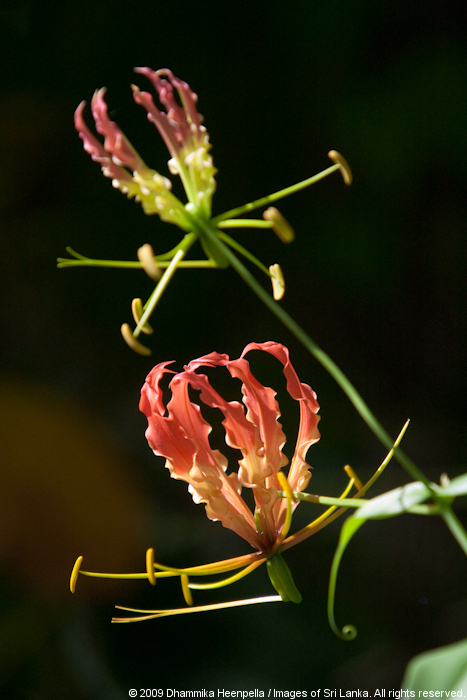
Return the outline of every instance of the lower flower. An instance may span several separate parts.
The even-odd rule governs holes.
[[[344,467],[350,481],[338,499],[314,495],[304,492],[311,478],[310,467],[305,460],[309,447],[319,440],[319,406],[311,386],[300,381],[290,361],[288,348],[276,342],[249,343],[237,360],[231,360],[227,355],[214,352],[191,361],[180,374],[166,368],[171,362],[159,363],[148,375],[141,393],[140,409],[148,418],[147,441],[156,455],[164,457],[172,478],[185,481],[195,503],[204,503],[207,517],[240,534],[256,552],[206,565],[178,569],[156,563],[152,547],[146,554],[146,571],[139,574],[102,574],[81,570],[82,556],[75,562],[69,588],[74,592],[79,574],[103,578],[146,578],[154,586],[158,578],[179,577],[187,608],[146,611],[121,608],[146,615],[134,618],[114,618],[115,623],[257,603],[279,601],[299,603],[301,598],[282,553],[320,530],[350,507],[362,504],[361,497],[382,471],[391,457],[391,452],[365,487],[350,467]],[[287,475],[282,471],[289,461],[282,451],[286,439],[279,421],[280,413],[274,390],[261,384],[253,374],[245,355],[254,349],[273,355],[282,364],[288,393],[299,404],[300,419],[296,444]],[[263,563],[267,564],[270,581],[279,595],[193,607],[192,591],[217,589],[232,584],[250,574]],[[190,391],[199,392],[200,404],[221,410],[226,445],[239,451],[238,470],[229,472],[227,459],[220,451],[211,447],[209,437],[212,428],[203,416],[200,405],[191,400]],[[225,400],[213,387],[207,375],[198,370],[216,367],[225,367],[232,377],[241,381],[242,402]],[[329,506],[325,511],[304,528],[289,536],[293,514],[300,501]],[[162,383],[167,374],[173,375],[169,383],[172,398],[165,404]],[[242,497],[242,489],[251,489],[255,506],[253,512]],[[195,581],[227,573],[227,578],[204,583]],[[351,498],[346,498],[354,486],[358,492]]]

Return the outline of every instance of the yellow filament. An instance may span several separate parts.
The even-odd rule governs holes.
[[[209,576],[239,569],[252,563],[258,562],[263,563],[265,556],[259,552],[243,555],[222,561],[214,562],[210,564],[191,567],[183,569],[177,569],[154,562],[154,567],[160,570],[154,572],[155,578],[162,578],[179,576],[182,574],[188,574],[198,576]],[[147,571],[143,573],[134,573],[124,574],[104,573],[85,571],[80,570],[79,573],[85,576],[99,578],[130,580],[148,579],[148,575]]]
[[[292,507],[293,493],[289,483],[286,477],[283,472],[279,471],[277,476],[280,484],[285,493],[287,501],[287,509],[285,521],[279,539],[280,544],[284,540],[288,533],[290,529],[292,520]]]
[[[154,250],[150,244],[145,244],[138,249],[137,254],[138,259],[141,263],[144,270],[148,276],[152,279],[157,281],[161,276],[161,271],[154,258]]]
[[[181,584],[184,597],[185,601],[187,605],[191,606],[193,605],[193,601],[191,593],[189,586],[189,579],[187,575],[186,574],[182,574],[180,578],[181,580]]]
[[[244,569],[238,573],[226,579],[219,581],[211,583],[205,584],[196,584],[190,583],[189,586],[190,589],[199,590],[208,590],[220,588],[231,584],[245,577],[250,573],[257,568],[266,561],[266,556],[264,558],[248,566]]]
[[[348,164],[344,157],[338,152],[334,150],[328,151],[328,156],[334,163],[338,165],[345,184],[351,186],[353,178],[352,173]]]
[[[140,322],[143,312],[142,300],[139,298],[133,298],[131,306],[132,313],[136,324]],[[153,333],[153,329],[147,321],[141,328],[143,333],[148,334]]]
[[[262,536],[262,528],[258,509],[255,506],[254,515],[254,519],[256,527],[257,533]]]
[[[313,528],[317,525],[322,522],[339,507],[335,505],[329,508],[320,516],[300,531],[303,532],[309,530]],[[353,478],[352,478],[346,488],[338,499],[343,499],[347,496],[351,489],[354,484]]]
[[[121,327],[121,333],[125,341],[129,346],[133,350],[139,354],[146,356],[152,355],[152,351],[141,343],[134,337],[128,324],[124,323]]]
[[[353,469],[350,465],[346,465],[345,467],[344,465],[344,470],[349,477],[349,478],[353,480],[358,491],[361,491],[363,488],[363,484]]]
[[[263,561],[264,556],[259,552],[239,556],[229,559],[198,566],[177,569],[172,567],[168,567],[155,562],[155,567],[165,572],[170,572],[170,575],[178,575],[185,573],[189,575],[204,576],[223,573],[237,569],[254,562],[259,558]]]
[[[74,564],[70,578],[70,589],[71,593],[75,592],[77,580],[80,570],[81,565],[83,560],[83,556],[79,556]]]
[[[358,497],[366,493],[373,484],[382,473],[391,460],[394,454],[394,450],[398,447],[410,423],[410,419],[408,419],[402,428],[394,443],[393,448],[389,451],[387,455],[376,471],[370,479],[364,486],[361,492],[355,495]]]
[[[345,512],[346,508],[344,505],[335,512],[333,512],[337,506],[328,509],[322,516],[288,538],[285,541],[281,547],[281,551],[285,551],[290,548],[303,541],[316,532],[325,527]],[[387,455],[373,475],[360,491],[356,493],[352,500],[360,499],[369,489],[379,477],[390,462],[395,450],[399,445],[408,427],[410,420],[407,420]],[[347,488],[339,499],[344,499],[349,492],[354,482],[352,478]]]
[[[156,578],[154,570],[154,552],[153,548],[149,548],[146,553],[146,564],[147,576],[150,584],[154,586],[156,585]]]

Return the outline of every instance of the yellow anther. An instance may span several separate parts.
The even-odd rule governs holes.
[[[328,156],[334,163],[338,165],[345,184],[348,185],[352,185],[353,178],[351,170],[347,162],[343,156],[338,152],[334,150],[328,151]]]
[[[273,296],[275,300],[280,300],[284,296],[285,290],[285,282],[283,274],[279,264],[274,264],[269,267],[269,272],[271,276],[271,279],[273,291]]]
[[[191,592],[189,586],[189,580],[188,575],[184,574],[181,574],[181,584],[184,597],[185,601],[187,605],[191,606],[193,605],[193,601]]]
[[[83,560],[83,556],[79,556],[74,564],[70,578],[70,589],[71,593],[75,592],[77,580],[82,562]]]
[[[293,229],[276,207],[270,207],[263,212],[263,218],[267,221],[271,221],[273,230],[281,241],[284,243],[291,243],[295,238],[295,233]]]
[[[150,584],[154,586],[156,585],[156,580],[154,568],[154,552],[153,548],[149,548],[146,552],[146,567],[148,579]]]
[[[146,274],[152,279],[157,281],[161,276],[162,272],[155,260],[154,250],[150,244],[145,244],[138,249],[137,254],[138,259],[141,263]]]
[[[121,333],[125,341],[129,346],[133,350],[139,354],[146,356],[151,355],[152,351],[141,343],[134,337],[128,324],[124,323],[121,327]]]
[[[346,472],[350,479],[353,479],[355,485],[358,491],[362,490],[363,488],[363,484],[351,466],[347,465],[343,467],[345,472]]]
[[[133,298],[131,306],[132,313],[136,324],[140,324],[139,323],[143,314],[143,310],[142,301],[140,298]],[[153,329],[147,321],[141,328],[143,333],[148,334],[153,333]]]

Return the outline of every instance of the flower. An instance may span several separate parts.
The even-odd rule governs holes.
[[[146,165],[116,123],[109,118],[104,97],[106,89],[102,88],[94,93],[91,106],[97,132],[105,138],[103,146],[91,132],[82,117],[86,102],[81,102],[75,113],[75,125],[87,151],[95,161],[99,162],[106,177],[112,178],[112,185],[130,197],[140,201],[146,214],[158,213],[162,220],[174,223],[186,231],[192,230],[192,223],[186,212],[190,210],[208,219],[211,214],[211,201],[215,188],[215,169],[210,154],[209,135],[202,123],[203,119],[196,109],[197,95],[192,91],[187,83],[177,78],[167,68],[155,71],[147,68],[135,68],[135,72],[142,74],[150,80],[167,112],[160,111],[155,105],[151,93],[141,91],[137,86],[132,85],[134,101],[146,109],[148,120],[155,124],[169,150],[171,157],[168,163],[170,173],[180,175],[189,203],[186,209],[180,200],[171,193],[171,181]],[[182,107],[175,98],[174,87],[178,94]]]
[[[311,476],[305,458],[309,447],[320,439],[318,408],[315,392],[307,384],[301,383],[290,361],[288,348],[276,342],[248,343],[238,360],[230,360],[228,355],[213,352],[190,362],[182,372],[176,374],[167,368],[170,362],[159,363],[148,375],[141,393],[140,409],[148,418],[147,439],[155,454],[166,458],[166,465],[173,478],[186,481],[195,503],[205,503],[207,516],[233,530],[260,552],[272,553],[279,547],[286,533],[287,500],[279,497],[278,492],[282,487],[279,474],[288,461],[282,450],[286,439],[278,420],[280,413],[274,390],[261,384],[252,373],[245,355],[252,350],[261,350],[272,355],[282,363],[289,393],[300,405],[300,422],[295,450],[286,479],[292,491],[300,492],[305,489]],[[225,443],[241,452],[238,470],[227,473],[227,458],[218,450],[212,449],[208,439],[212,428],[202,415],[200,406],[190,400],[189,388],[200,392],[198,399],[207,406],[219,409],[224,417]],[[243,405],[237,401],[226,401],[212,386],[207,376],[196,371],[204,367],[226,367],[232,376],[242,382]],[[169,386],[173,396],[165,406],[160,380],[168,373],[174,374]],[[251,488],[256,508],[254,514],[241,496],[242,488]],[[293,509],[299,501],[293,501]]]
[[[350,481],[339,497],[320,496],[304,492],[311,476],[306,459],[308,448],[320,439],[317,396],[310,386],[300,381],[290,361],[288,348],[276,342],[248,343],[238,360],[230,360],[228,355],[213,352],[191,361],[179,374],[167,368],[171,361],[160,362],[148,375],[141,392],[140,409],[148,417],[147,439],[155,454],[164,457],[171,476],[187,482],[195,503],[204,503],[209,518],[236,532],[257,551],[206,564],[181,568],[161,564],[155,560],[154,548],[146,551],[146,571],[137,573],[101,573],[82,570],[83,556],[77,558],[70,577],[70,590],[74,594],[79,574],[89,577],[124,579],[147,579],[153,587],[159,578],[179,578],[184,599],[188,607],[150,610],[117,606],[121,610],[138,613],[138,617],[114,617],[112,622],[123,623],[188,613],[196,613],[247,605],[282,601],[300,603],[302,599],[282,554],[321,530],[338,517],[349,507],[358,507],[367,502],[361,498],[386,468],[407,427],[407,422],[387,456],[367,483],[363,484],[349,465],[343,467]],[[286,439],[278,419],[281,415],[274,390],[261,384],[252,373],[245,355],[254,349],[272,354],[282,365],[288,394],[299,403],[300,419],[296,444],[287,477],[282,470],[289,462],[282,451]],[[194,606],[192,591],[209,591],[232,585],[250,574],[264,564],[277,595]],[[241,452],[237,471],[227,472],[227,459],[218,449],[212,449],[209,439],[211,427],[202,414],[200,405],[191,400],[192,392],[199,392],[199,400],[206,407],[219,409],[223,417],[226,445]],[[225,400],[213,387],[207,375],[197,370],[224,366],[233,378],[241,380],[242,402]],[[300,501],[328,507],[304,527],[289,536],[293,511]],[[165,404],[161,383],[166,374],[173,375],[168,384],[173,397]],[[242,497],[242,488],[251,488],[255,505],[253,512]],[[352,638],[354,628],[348,626],[342,633],[346,639]],[[206,582],[206,578],[228,573],[228,577]],[[336,629],[333,613],[329,613],[331,626]],[[330,586],[330,601],[333,602],[334,588]],[[357,492],[348,498],[354,486]],[[340,544],[336,556],[343,550]],[[334,578],[337,571],[333,564]]]
[[[156,254],[149,243],[138,248],[138,261],[100,260],[87,257],[67,246],[67,251],[73,258],[58,258],[58,267],[83,266],[142,268],[153,279],[158,280],[157,285],[145,304],[137,296],[131,304],[136,326],[133,332],[127,322],[121,325],[122,337],[133,350],[143,355],[150,355],[152,351],[138,340],[141,333],[150,333],[149,319],[173,275],[180,267],[227,268],[230,264],[256,294],[268,305],[261,288],[235,254],[240,254],[264,273],[272,283],[274,301],[280,300],[285,292],[284,276],[279,264],[266,265],[223,230],[231,228],[272,229],[283,243],[290,243],[294,238],[294,230],[275,207],[269,207],[260,219],[238,217],[283,198],[320,180],[339,169],[347,185],[352,182],[351,172],[344,158],[336,150],[328,153],[334,164],[316,175],[291,186],[213,217],[211,216],[212,198],[216,187],[215,176],[216,172],[210,152],[209,136],[196,106],[197,96],[185,82],[176,77],[167,69],[153,70],[147,67],[133,69],[150,80],[166,112],[157,109],[152,95],[132,85],[134,101],[146,109],[148,120],[156,126],[170,153],[168,167],[171,174],[180,176],[188,201],[184,205],[171,191],[172,183],[168,178],[147,166],[115,122],[109,119],[104,87],[95,92],[91,105],[97,132],[104,137],[103,145],[90,131],[83,118],[85,102],[81,102],[75,113],[75,125],[87,151],[95,162],[99,162],[105,176],[111,178],[113,186],[141,203],[145,214],[157,213],[162,220],[177,225],[184,233],[182,240],[168,252]],[[200,243],[206,258],[184,259],[196,242]],[[271,308],[277,316],[277,307]],[[145,250],[143,260],[140,253]]]

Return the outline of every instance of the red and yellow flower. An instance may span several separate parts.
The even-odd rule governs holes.
[[[359,499],[385,467],[389,457],[364,487],[350,467],[345,467],[350,482],[339,498],[317,496],[304,492],[312,475],[306,458],[309,448],[320,439],[317,397],[311,386],[300,381],[290,360],[288,348],[276,342],[249,343],[238,359],[231,360],[228,355],[214,352],[193,360],[177,373],[168,368],[170,361],[157,364],[147,377],[141,392],[140,409],[148,418],[147,441],[156,455],[164,457],[172,478],[186,482],[194,502],[204,504],[208,518],[235,532],[252,546],[255,552],[219,562],[187,568],[168,567],[155,562],[153,548],[146,552],[146,572],[139,574],[104,574],[81,571],[82,557],[78,558],[72,573],[70,587],[74,592],[78,574],[106,578],[147,578],[153,586],[158,578],[179,577],[188,608],[154,611],[132,610],[146,615],[135,618],[115,618],[116,623],[262,602],[285,601],[301,602],[301,598],[282,553],[321,529],[351,505],[361,504]],[[265,352],[276,358],[282,365],[288,393],[299,405],[300,417],[295,448],[287,474],[283,471],[289,462],[283,451],[286,438],[279,420],[281,414],[274,389],[261,384],[252,372],[246,355],[254,350]],[[193,607],[192,590],[208,590],[229,585],[244,577],[266,561],[271,582],[279,595],[212,605]],[[239,451],[238,469],[229,470],[228,461],[220,450],[212,448],[209,438],[212,427],[202,415],[202,406],[221,411],[226,446]],[[233,379],[240,380],[242,401],[227,401],[216,391],[204,370],[226,368]],[[293,512],[301,500],[331,506],[307,526],[289,536]],[[207,583],[195,583],[192,579],[237,571],[225,579]],[[172,376],[168,385],[172,397],[166,402],[164,396],[165,375]],[[241,494],[250,488],[254,502],[253,511]],[[345,498],[355,484],[358,491],[352,499]],[[192,399],[198,391],[199,404]]]

